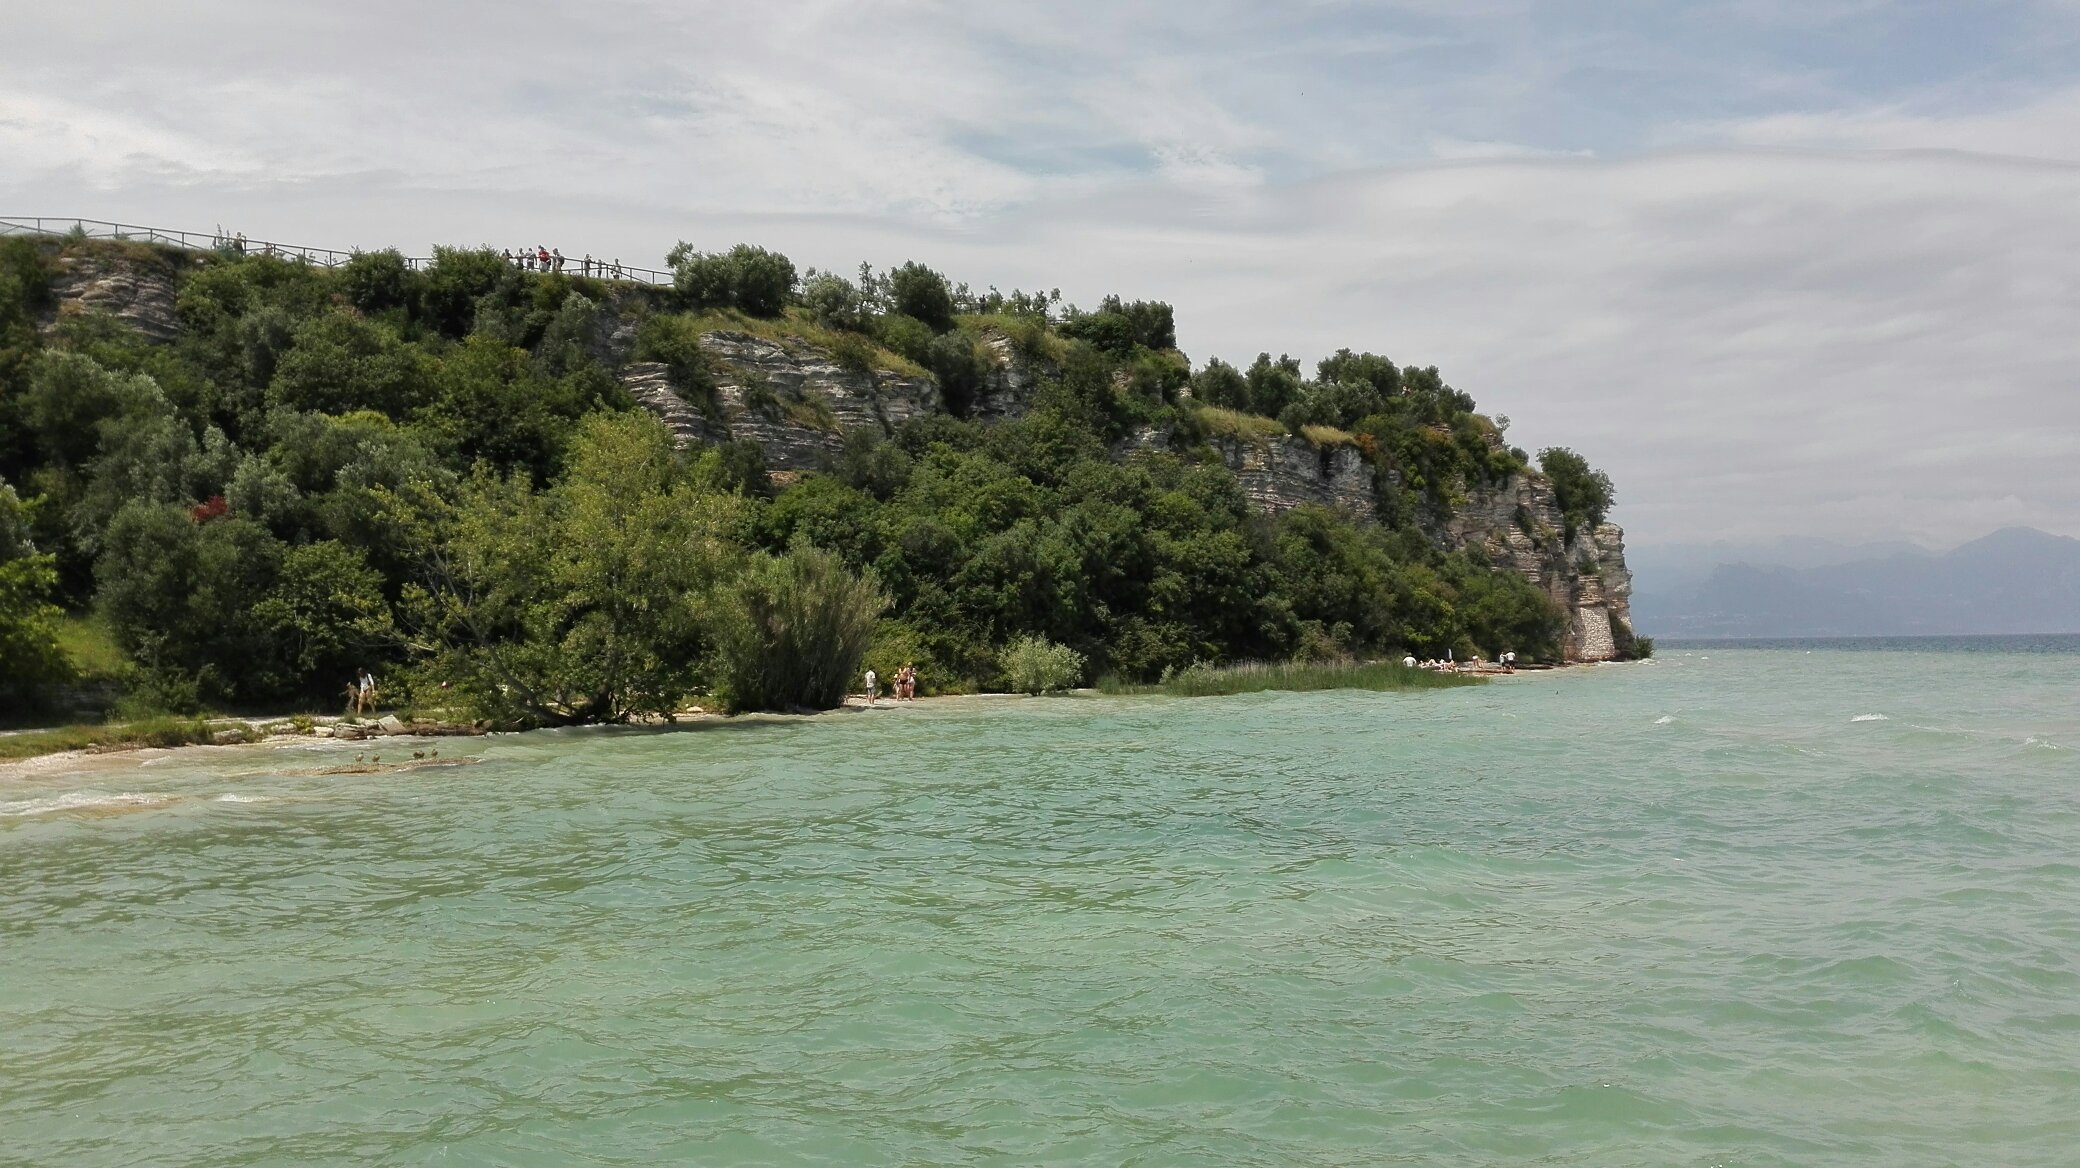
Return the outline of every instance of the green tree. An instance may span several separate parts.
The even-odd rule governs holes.
[[[430,400],[433,382],[427,362],[419,350],[401,342],[391,328],[340,311],[312,318],[297,329],[290,349],[279,358],[265,397],[271,407],[339,414],[367,409],[401,419]]]
[[[258,524],[232,516],[197,523],[184,508],[134,502],[118,512],[105,531],[105,549],[96,566],[99,605],[119,646],[148,669],[168,670],[197,679],[206,696],[235,701],[271,698],[294,689],[295,677],[285,675],[268,629],[253,613],[274,588],[285,547]]]
[[[31,537],[27,510],[12,486],[0,481],[0,705],[38,708],[48,705],[52,686],[66,679],[71,671],[57,640],[56,623],[61,611],[50,600],[58,583],[54,556],[38,553]]]
[[[383,580],[358,551],[331,539],[291,548],[283,555],[277,577],[266,597],[253,607],[252,619],[265,634],[288,684],[309,696],[331,697],[358,667],[393,648],[392,617],[382,592]]]
[[[408,625],[417,644],[440,655],[441,665],[486,712],[510,720],[538,722],[622,721],[639,714],[669,715],[697,684],[713,635],[712,596],[733,575],[738,558],[728,539],[738,509],[733,498],[701,488],[674,452],[668,430],[646,414],[589,416],[577,430],[569,469],[549,491],[535,492],[523,477],[500,478],[480,469],[452,503],[433,493],[408,489],[389,496],[418,552],[417,581],[408,592]]]
[[[415,289],[414,276],[401,253],[393,248],[373,252],[357,253],[340,270],[340,283],[347,302],[364,314],[374,314],[407,307],[411,303]]]
[[[943,333],[953,327],[954,304],[952,292],[947,280],[941,273],[913,261],[907,263],[889,273],[888,284],[892,310],[916,319],[935,332]]]
[[[1549,448],[1539,452],[1539,467],[1552,485],[1556,504],[1564,516],[1567,540],[1571,543],[1579,529],[1596,527],[1603,522],[1614,500],[1613,485],[1608,475],[1592,468],[1584,458],[1567,448]]]
[[[833,273],[818,273],[804,283],[802,295],[803,304],[819,323],[829,328],[859,331],[866,328],[868,312],[862,292],[852,281]]]

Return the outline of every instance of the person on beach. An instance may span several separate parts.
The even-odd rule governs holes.
[[[359,705],[357,712],[372,710],[375,706],[376,694],[375,683],[371,673],[364,668],[360,673],[359,682]]]
[[[878,696],[879,679],[876,673],[871,667],[865,671],[865,692],[868,706],[873,706]]]
[[[345,704],[342,716],[353,716],[361,713],[359,680],[351,677],[345,688]]]

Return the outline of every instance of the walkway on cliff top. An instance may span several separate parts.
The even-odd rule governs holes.
[[[204,233],[72,217],[0,216],[0,236],[16,235],[102,239],[176,247],[192,251],[231,254],[241,247],[240,236],[218,232]],[[329,268],[341,266],[364,252],[360,250],[343,250],[244,238],[244,254],[277,256]],[[594,259],[592,272],[578,271],[583,261],[567,256],[562,274],[667,286],[674,282],[671,272]],[[432,257],[407,257],[404,262],[413,270],[423,270],[433,263]],[[611,277],[604,273],[611,266],[618,274]]]

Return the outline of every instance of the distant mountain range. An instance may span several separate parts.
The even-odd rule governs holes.
[[[1797,565],[1720,562],[1706,572],[1696,566],[1696,549],[1679,549],[1662,558],[1650,553],[1634,560],[1633,623],[1643,634],[1666,637],[1886,636],[2080,632],[2080,541],[2028,528],[2006,528],[1942,554],[1900,544],[1851,549],[1819,544],[1789,548]]]

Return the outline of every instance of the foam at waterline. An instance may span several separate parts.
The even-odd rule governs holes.
[[[1850,719],[1851,723],[1885,721],[1890,721],[1889,716],[1879,713],[1868,713],[1854,716]]]
[[[76,791],[44,798],[5,803],[0,803],[0,817],[20,817],[63,811],[123,807],[151,807],[170,802],[173,796],[153,793],[127,792],[112,793]]]
[[[217,796],[214,801],[229,803],[258,803],[271,801],[271,797],[233,793],[225,793]]]

